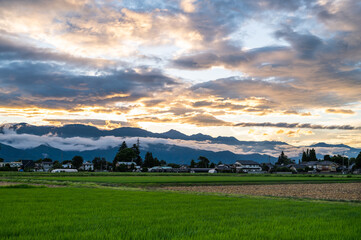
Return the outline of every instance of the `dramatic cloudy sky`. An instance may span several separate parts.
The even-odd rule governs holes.
[[[361,2],[353,0],[268,0],[203,0],[153,0],[149,1],[127,0],[120,1],[102,0],[0,0],[0,121],[4,123],[25,122],[38,125],[84,123],[103,128],[113,128],[123,126],[134,126],[157,132],[175,129],[188,134],[201,133],[217,136],[234,136],[241,140],[277,140],[296,145],[303,145],[315,142],[342,143],[361,148]]]

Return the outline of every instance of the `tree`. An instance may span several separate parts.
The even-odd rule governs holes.
[[[105,158],[95,157],[92,161],[92,162],[94,165],[94,169],[97,170],[106,170],[107,168],[108,163]]]
[[[348,158],[344,158],[344,157],[338,154],[339,155],[335,155],[331,157],[331,161],[336,163],[340,165],[344,164],[342,163],[347,163]]]
[[[326,161],[331,161],[331,159],[330,155],[324,155],[324,156],[323,160]]]
[[[131,162],[135,160],[136,159],[136,155],[135,151],[131,148],[127,148],[125,142],[123,142],[118,151],[113,161],[113,166],[115,170],[117,162]]]
[[[165,166],[167,164],[165,160],[160,160],[160,162],[159,162],[161,166]]]
[[[314,148],[312,148],[309,153],[310,162],[311,161],[317,161],[316,152]]]
[[[54,161],[53,165],[53,169],[57,169],[62,168],[62,164],[58,161]]]
[[[173,163],[170,163],[166,165],[173,168],[180,168],[180,165],[178,164]]]
[[[294,162],[286,156],[282,150],[280,157],[279,155],[279,157],[277,162],[275,163],[281,165],[286,165]]]
[[[2,158],[0,158],[0,162],[4,162],[4,159]]]
[[[318,160],[316,156],[316,152],[314,148],[310,149],[311,150],[307,149],[305,153],[305,151],[303,151],[302,158],[302,162],[316,161]]]
[[[195,168],[196,164],[193,158],[190,163],[190,167],[193,168]]]
[[[361,169],[361,151],[356,158],[355,160],[355,164],[354,168],[357,169]]]
[[[123,141],[121,145],[122,146],[120,146],[118,151],[120,151],[128,148],[127,145],[125,141]]]
[[[215,163],[212,162],[210,165],[210,168],[215,168]]]
[[[199,156],[198,161],[199,159],[198,165],[197,163],[197,167],[204,168],[208,168],[209,166],[210,161],[205,157],[203,156]]]
[[[303,151],[302,158],[302,162],[308,162],[309,161],[309,157],[307,155],[305,151]],[[307,150],[308,152],[308,149]]]
[[[153,167],[154,165],[154,159],[151,152],[147,152],[144,159],[143,166],[149,168]]]
[[[72,159],[72,165],[77,169],[78,169],[82,166],[83,162],[83,158],[80,156],[74,156]]]
[[[137,144],[133,144],[132,148],[135,153],[136,156],[134,162],[135,160],[136,165],[141,166],[142,164],[142,157],[141,159],[140,154],[139,145]]]

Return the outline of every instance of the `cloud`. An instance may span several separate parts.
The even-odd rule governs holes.
[[[42,145],[46,145],[66,151],[83,151],[99,149],[105,149],[117,147],[125,140],[129,145],[136,143],[138,139],[137,137],[125,137],[127,138],[110,136],[101,137],[96,139],[79,137],[66,138],[50,135],[46,135],[40,136],[28,134],[18,134],[13,130],[5,128],[3,134],[0,134],[0,142],[20,149],[27,149],[36,147]],[[217,152],[222,151],[230,151],[236,154],[253,154],[257,153],[262,154],[267,154],[276,157],[283,151],[290,157],[299,157],[305,147],[306,146],[301,146],[297,147],[280,142],[243,142],[238,145],[233,145],[214,143],[207,141],[181,140],[177,139],[148,138],[140,137],[141,149],[144,150],[148,148],[149,144],[167,144],[196,149],[213,151]],[[315,147],[318,154],[329,154],[331,155],[350,150],[348,147],[337,147],[331,146],[329,147]]]
[[[295,109],[302,109],[322,107],[340,106],[352,101],[358,101],[360,94],[354,91],[347,94],[339,89],[333,90],[336,92],[330,92],[330,90],[325,90],[318,88],[306,88],[298,83],[296,80],[278,79],[242,78],[238,77],[230,77],[196,84],[191,87],[191,90],[199,94],[210,95],[220,98],[229,99],[238,99],[254,97],[257,98],[262,98],[272,103],[272,110],[278,110],[289,111],[290,105]],[[355,84],[360,85],[356,81]],[[358,88],[356,85],[353,87]]]
[[[98,119],[44,119],[42,120],[49,123],[52,125],[56,125],[77,124],[82,124],[94,126],[98,128],[109,129],[111,129],[123,127],[138,127],[138,125],[123,121],[104,120]]]
[[[34,63],[11,63],[0,67],[0,84],[7,87],[8,93],[1,96],[2,106],[32,106],[52,108],[73,108],[77,106],[100,106],[121,101],[134,101],[144,97],[148,97],[157,92],[167,92],[171,91],[173,87],[179,85],[178,81],[166,76],[160,70],[144,68],[119,70],[114,69],[110,69],[97,75],[78,74],[62,68],[59,64]]]
[[[250,123],[245,122],[243,123],[238,123],[233,126],[244,127],[268,127],[289,128],[303,128],[316,129],[320,129],[337,130],[335,129],[342,130],[360,130],[361,128],[361,127],[354,126],[348,125],[322,125],[318,124],[302,123],[273,123],[269,122],[257,123]],[[282,132],[278,132],[283,134],[283,129]]]
[[[351,110],[343,109],[326,109],[326,113],[330,113],[341,114],[355,114],[355,112]]]

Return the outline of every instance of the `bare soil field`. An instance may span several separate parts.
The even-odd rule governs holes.
[[[217,193],[232,194],[252,195],[261,196],[293,197],[302,198],[322,199],[333,200],[348,200],[361,201],[361,183],[333,183],[331,184],[289,184],[267,185],[253,185],[221,186],[181,186],[167,187],[161,188],[167,190],[184,191]]]

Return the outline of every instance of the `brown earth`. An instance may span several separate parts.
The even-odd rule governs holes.
[[[216,186],[181,186],[167,187],[161,188],[167,190],[184,191],[217,193],[232,194],[252,195],[261,196],[293,197],[302,198],[322,199],[333,200],[352,200],[361,201],[361,183],[333,183],[331,184],[289,184],[267,185],[258,185]]]

